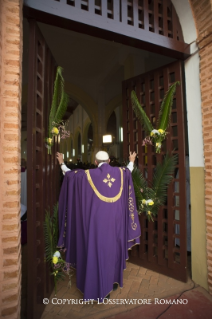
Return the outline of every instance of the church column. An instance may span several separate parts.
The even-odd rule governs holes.
[[[120,119],[120,107],[118,106],[114,111],[116,115],[116,141],[115,141],[117,144],[117,156],[120,162],[121,150],[121,139],[120,132],[121,128]]]
[[[106,133],[105,116],[105,89],[103,88],[101,88],[98,95],[98,135],[97,144],[98,142],[97,149],[98,147],[97,151],[102,148],[102,138],[105,133]]]

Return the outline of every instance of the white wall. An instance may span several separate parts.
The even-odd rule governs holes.
[[[188,0],[171,0],[174,6],[178,15],[181,25],[185,42],[189,44],[192,43],[191,50],[192,56],[187,59],[184,63],[185,67],[186,93],[186,99],[188,127],[189,151],[190,167],[204,167],[203,141],[202,126],[201,101],[200,85],[199,72],[199,57],[198,48],[196,44],[196,39],[197,37],[195,25],[192,14],[190,5]]]

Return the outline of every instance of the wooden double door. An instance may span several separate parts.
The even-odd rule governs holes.
[[[184,281],[187,279],[186,232],[185,148],[183,94],[183,80],[181,62],[176,62],[162,68],[146,73],[123,82],[123,114],[124,136],[124,157],[128,156],[129,150],[136,150],[139,155],[138,164],[145,177],[151,180],[156,163],[168,151],[175,149],[174,153],[178,153],[178,164],[176,168],[177,173],[168,189],[166,205],[160,209],[158,216],[153,223],[148,221],[145,215],[140,215],[141,232],[142,230],[141,244],[133,249],[130,257],[131,261],[137,264]],[[59,168],[56,161],[55,154],[60,144],[56,140],[52,151],[52,155],[48,155],[44,140],[48,135],[48,120],[53,92],[53,86],[56,68],[56,63],[45,41],[34,20],[29,20],[30,33],[29,58],[28,94],[27,142],[28,200],[27,204],[28,216],[28,289],[27,296],[28,318],[39,319],[44,309],[43,298],[48,298],[53,289],[53,282],[50,273],[49,267],[45,262],[43,223],[46,209],[52,210],[53,205],[57,202],[59,193]],[[142,105],[145,109],[153,124],[156,120],[162,99],[169,86],[178,79],[181,84],[177,88],[172,109],[171,120],[168,137],[163,146],[161,154],[155,154],[154,147],[142,148],[142,140],[145,136],[144,131],[136,118],[131,106],[130,95],[131,89],[135,90]],[[176,246],[176,238],[180,244]]]

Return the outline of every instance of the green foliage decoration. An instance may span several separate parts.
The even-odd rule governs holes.
[[[153,127],[150,120],[149,119],[146,113],[139,102],[136,94],[134,90],[131,92],[131,96],[132,106],[136,116],[143,126],[144,129],[147,135],[148,134],[153,130]]]
[[[160,109],[158,123],[158,128],[162,129],[162,130],[166,131],[169,125],[171,112],[171,108],[173,104],[173,97],[176,91],[176,86],[181,84],[180,83],[179,80],[172,85],[170,86],[163,99]]]
[[[64,272],[63,270],[66,264],[66,262],[62,259],[61,255],[61,251],[58,250],[57,245],[59,233],[58,218],[58,202],[53,208],[53,213],[51,217],[50,212],[51,211],[46,211],[44,223],[44,228],[45,250],[45,260],[50,266],[52,271],[51,273],[54,277],[55,293],[56,295],[57,289],[57,282],[64,277],[65,277]]]
[[[58,135],[59,133],[60,125],[66,112],[69,100],[67,93],[65,93],[64,88],[64,79],[62,75],[62,71],[63,71],[62,67],[58,66],[57,69],[56,76],[54,84],[54,89],[51,107],[49,117],[49,127],[48,132],[49,136],[46,140],[48,150],[48,154],[51,154],[51,148],[53,144],[53,136]]]
[[[174,170],[177,163],[178,156],[176,154],[172,156],[167,153],[162,163],[158,163],[156,166],[153,178],[152,185],[148,186],[149,182],[148,183],[139,169],[135,167],[132,173],[132,176],[135,193],[137,208],[139,215],[143,212],[147,213],[148,220],[154,221],[153,218],[157,216],[159,208],[164,205],[166,200],[167,194],[167,189],[173,177]]]
[[[132,107],[138,119],[143,127],[145,131],[148,136],[143,140],[143,145],[148,144],[154,144],[156,149],[156,153],[160,153],[163,140],[165,139],[170,120],[171,109],[173,102],[173,97],[176,91],[176,86],[180,84],[180,82],[174,82],[169,88],[165,95],[161,104],[160,112],[159,113],[159,117],[157,121],[157,129],[154,129],[152,124],[146,113],[142,107],[136,95],[135,91],[132,90],[131,95]]]

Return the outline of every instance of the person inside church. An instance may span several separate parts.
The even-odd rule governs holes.
[[[113,167],[109,165],[109,156],[107,152],[99,151],[95,157],[95,164],[99,166],[96,169],[86,170],[79,169],[69,170],[63,162],[63,154],[57,152],[56,156],[63,172],[65,174],[60,194],[59,203],[59,236],[58,247],[62,247],[66,249],[66,263],[67,269],[71,267],[76,269],[76,281],[77,287],[84,295],[84,300],[96,300],[101,304],[105,297],[109,297],[110,292],[117,286],[123,287],[123,270],[126,269],[126,261],[128,258],[128,250],[140,243],[141,230],[138,216],[132,179],[131,174],[137,153],[134,152],[129,154],[129,163],[127,167]]]

